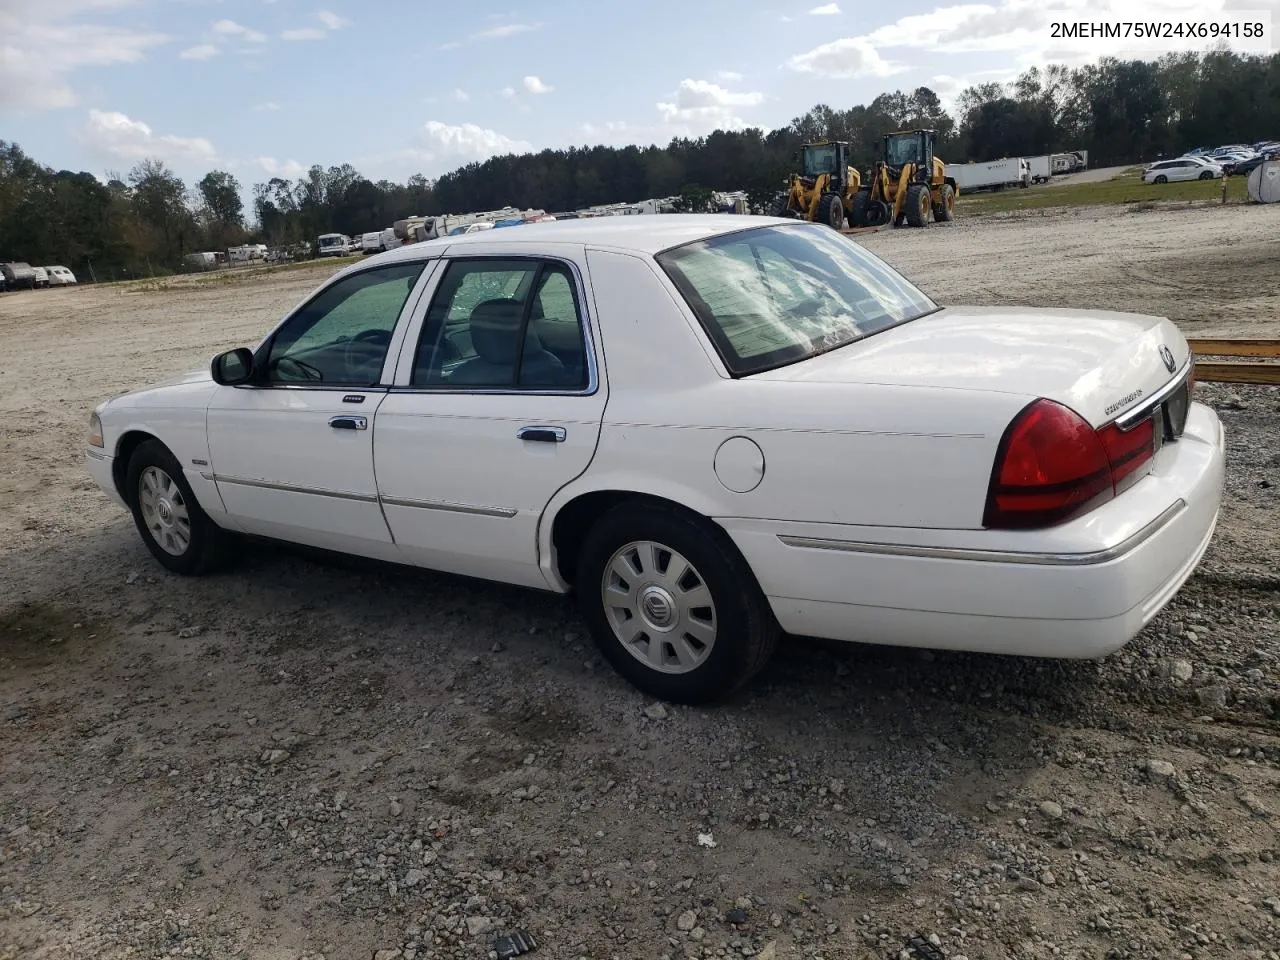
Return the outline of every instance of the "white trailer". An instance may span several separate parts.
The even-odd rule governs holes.
[[[1042,155],[1026,158],[1029,167],[1032,183],[1048,183],[1052,176],[1052,155]]]
[[[945,166],[946,176],[954,179],[961,195],[968,191],[991,189],[997,190],[1009,186],[1028,187],[1032,181],[1028,161],[1023,158],[1006,158],[1001,160],[981,163],[949,164]]]

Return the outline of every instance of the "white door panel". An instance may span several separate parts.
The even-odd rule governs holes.
[[[381,404],[376,421],[377,478],[385,515],[400,548],[412,562],[464,574],[541,587],[547,585],[538,568],[537,528],[541,512],[558,489],[585,471],[596,449],[603,396],[465,395],[433,393],[393,393]],[[518,438],[524,427],[546,427],[565,438],[561,441]]]
[[[519,245],[503,246],[482,257],[467,256],[463,244],[447,250],[455,259],[441,265],[409,326],[393,385],[374,422],[374,459],[382,507],[399,549],[407,561],[463,574],[538,587],[548,586],[538,566],[537,529],[544,508],[559,489],[582,473],[594,457],[607,393],[591,317],[583,248],[568,243],[549,257],[531,258]]]
[[[405,335],[407,319],[431,278],[424,261],[386,264],[338,276],[302,305],[257,349],[250,384],[218,387],[206,412],[211,468],[227,511],[248,532],[374,556],[396,556],[392,538],[379,504],[373,457],[374,419]]]
[[[344,539],[392,542],[378,505],[372,454],[373,416],[386,394],[378,391],[346,391],[279,388],[220,387],[208,409],[208,430],[211,465],[226,509],[249,532],[339,549]],[[363,418],[365,429],[340,428],[329,424],[335,418]]]

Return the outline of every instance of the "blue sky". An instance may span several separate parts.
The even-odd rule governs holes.
[[[913,0],[894,5],[855,5],[851,2],[711,0],[442,2],[431,0],[0,0],[0,134],[55,168],[124,171],[145,156],[160,157],[191,182],[213,167],[232,171],[246,188],[275,174],[295,177],[311,164],[352,163],[368,177],[403,180],[415,171],[431,176],[496,153],[580,144],[666,143],[673,135],[700,135],[718,127],[780,126],[819,101],[841,108],[867,102],[880,92],[930,85],[948,102],[968,83],[1011,79],[1029,65],[1049,61],[1081,63],[1106,53],[1155,55],[1176,45],[1097,40],[1067,44],[1050,38],[1051,20],[1226,18],[1231,10],[1264,10],[1280,24],[1280,0],[1006,0],[953,4]]]

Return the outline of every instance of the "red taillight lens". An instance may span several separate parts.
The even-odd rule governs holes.
[[[992,480],[984,522],[986,526],[1010,529],[1049,526],[1069,517],[1104,493],[1110,495],[1112,490],[1107,454],[1096,432],[1079,415],[1059,404],[1042,398],[1025,408],[1010,425],[1001,443]]]
[[[1064,522],[1109,499],[1141,476],[1139,469],[1151,459],[1154,451],[1154,422],[1150,418],[1123,432],[1113,424],[1096,432],[1082,417],[1063,405],[1041,398],[1025,408],[1008,427],[999,447],[984,516],[984,525],[990,528],[1011,529],[1043,528]]]
[[[1113,424],[1103,428],[1098,433],[1108,454],[1113,484],[1116,494],[1141,477],[1139,469],[1149,461],[1154,454],[1155,418],[1149,417],[1135,425],[1127,431],[1123,431]]]

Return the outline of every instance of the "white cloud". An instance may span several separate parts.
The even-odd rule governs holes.
[[[318,28],[308,28],[298,28],[282,31],[281,38],[286,41],[317,41],[325,39],[328,36],[325,30]]]
[[[179,58],[185,60],[207,60],[217,56],[220,50],[212,44],[202,44],[185,49],[179,54]]]
[[[458,102],[468,102],[470,99],[470,95],[465,91],[459,88],[455,88],[450,95],[452,99]]]
[[[987,54],[985,65],[1003,64],[1002,75],[1051,61],[1075,66],[1107,56],[1150,59],[1171,51],[1204,52],[1216,43],[1212,38],[1192,41],[1127,37],[1051,38],[1051,23],[1120,24],[1127,22],[1221,22],[1243,18],[1239,11],[1280,8],[1280,0],[996,0],[953,4],[901,17],[856,36],[841,38],[790,58],[785,65],[796,71],[830,79],[882,77],[927,64],[936,68],[935,56]],[[1243,52],[1271,52],[1250,47],[1247,39],[1227,40],[1229,48]]]
[[[91,11],[105,11],[127,6],[131,0],[3,0],[0,4],[0,112],[32,112],[74,106],[78,97],[68,81],[81,68],[131,64],[141,61],[150,49],[170,42],[171,38],[159,32],[81,22],[76,17]]]
[[[841,13],[838,4],[833,2],[820,6],[815,7],[809,10],[809,15],[820,16],[824,16],[837,15]]]
[[[260,156],[255,158],[255,162],[269,177],[279,177],[287,179],[293,179],[304,175],[308,169],[295,160],[287,160],[282,163],[272,156]]]
[[[239,38],[252,43],[264,43],[267,38],[265,34],[247,27],[228,19],[221,19],[211,24],[214,32],[223,36]]]
[[[525,91],[531,94],[538,95],[545,94],[553,91],[554,88],[546,84],[538,76],[527,76],[523,78],[523,86]]]
[[[514,99],[516,96],[516,90],[512,87],[508,86],[499,91],[500,96],[506,99]]]
[[[501,39],[537,30],[542,25],[517,22],[513,22],[486,29],[472,34],[470,40],[484,40]]]
[[[757,106],[764,102],[764,94],[757,92],[732,92],[714,83],[704,80],[684,79],[670,102],[659,102],[656,106],[664,122],[673,128],[673,133],[696,135],[718,129],[741,129],[749,124],[736,114],[740,108]]]
[[[330,30],[337,30],[351,23],[342,17],[327,10],[322,10],[317,13],[318,19]]]
[[[744,74],[734,71],[722,70],[717,73],[717,79],[726,82],[741,82],[744,78]]]
[[[132,163],[148,158],[158,158],[170,164],[208,164],[217,160],[217,153],[208,139],[197,137],[186,138],[174,135],[156,135],[146,123],[132,119],[120,112],[105,112],[94,109],[89,111],[88,120],[82,132],[82,139],[95,151],[111,159]]]
[[[460,48],[469,43],[503,39],[539,30],[544,24],[510,21],[469,34],[465,41],[459,40],[449,41],[439,45],[438,50],[447,51]],[[507,20],[514,14],[488,14],[485,19],[489,21],[500,20]]]
[[[508,137],[496,131],[473,124],[451,125],[436,121],[428,121],[423,128],[421,156],[425,159],[443,162],[466,162],[482,160],[495,155],[527,152],[533,149],[530,143]]]
[[[280,104],[274,101],[265,101],[254,106],[252,110],[259,112],[271,112],[278,111],[282,109]]]
[[[882,58],[875,47],[865,36],[840,39],[821,45],[807,52],[791,57],[785,64],[792,70],[829,79],[848,79],[871,76],[884,77],[908,68],[892,64]]]

